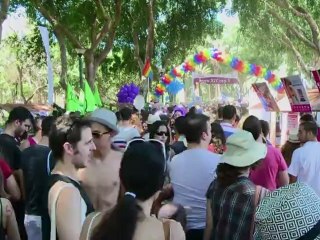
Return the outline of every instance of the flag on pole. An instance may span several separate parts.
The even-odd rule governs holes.
[[[84,95],[85,97],[85,106],[84,111],[87,112],[91,112],[95,110],[96,108],[96,104],[94,94],[93,94],[91,89],[87,81],[85,81]]]
[[[153,77],[153,73],[152,71],[150,59],[148,58],[143,69],[142,74],[145,77],[150,79],[151,81]]]
[[[97,84],[95,84],[95,89],[94,93],[95,103],[97,107],[102,107],[102,103],[100,95],[98,89]]]
[[[81,110],[81,109],[78,98],[77,97],[72,86],[68,83],[67,84],[67,89],[66,106],[66,110],[70,112],[82,111]]]

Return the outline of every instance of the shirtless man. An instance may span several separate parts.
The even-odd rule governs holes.
[[[81,182],[89,196],[94,206],[96,212],[107,211],[115,206],[118,199],[120,188],[119,170],[122,156],[123,153],[112,150],[111,147],[112,137],[118,133],[116,114],[106,109],[97,109],[90,115],[89,119],[92,123],[91,126],[93,138],[96,148],[94,152],[94,159],[89,162],[86,168],[79,171],[79,175]]]

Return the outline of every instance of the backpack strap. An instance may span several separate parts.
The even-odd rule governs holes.
[[[313,240],[317,238],[320,234],[320,221],[319,219],[318,223],[305,234],[296,240]]]
[[[170,220],[166,221],[163,222],[163,226],[164,232],[165,240],[170,240]]]

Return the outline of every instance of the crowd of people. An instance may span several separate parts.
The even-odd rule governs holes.
[[[74,112],[57,117],[35,117],[24,107],[14,108],[10,113],[3,132],[0,136],[0,239],[59,240],[136,240],[184,240],[192,240],[309,239],[320,239],[320,145],[317,139],[318,127],[311,114],[301,116],[299,128],[291,131],[287,142],[278,150],[269,140],[269,123],[254,116],[243,117],[232,104],[218,108],[214,122],[196,106],[188,110],[180,106],[173,107],[166,112],[154,110],[140,113],[129,107],[123,107],[116,113],[106,109],[98,109],[84,117]]]

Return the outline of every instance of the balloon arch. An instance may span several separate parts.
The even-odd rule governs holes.
[[[175,89],[179,88],[183,88],[183,84],[175,78],[181,77],[186,73],[195,71],[196,66],[206,62],[211,59],[213,59],[223,64],[228,65],[235,70],[241,73],[253,75],[257,77],[262,77],[279,93],[284,93],[284,88],[280,79],[271,71],[259,65],[254,64],[250,64],[239,59],[239,58],[222,53],[218,49],[210,48],[201,51],[197,53],[192,57],[187,58],[182,64],[172,69],[162,77],[161,81],[158,85],[157,83],[154,93],[156,97],[163,95],[166,90],[171,92]]]

